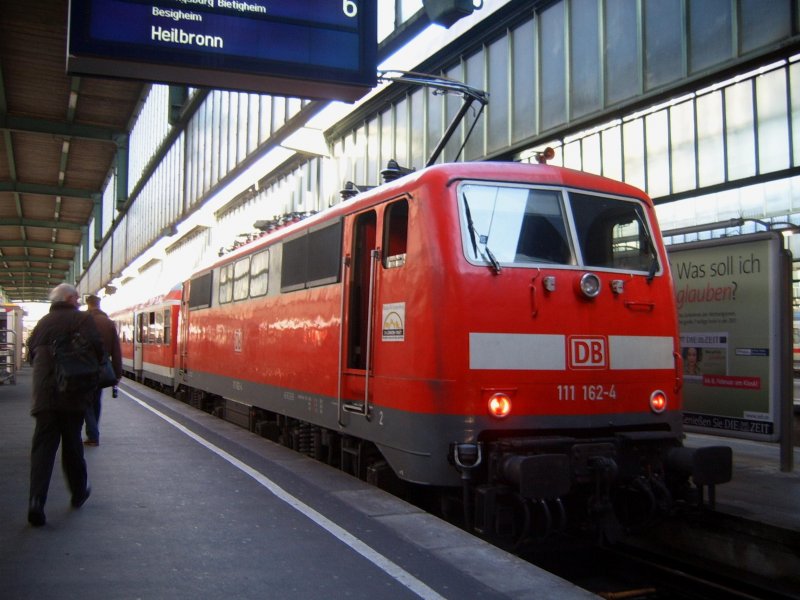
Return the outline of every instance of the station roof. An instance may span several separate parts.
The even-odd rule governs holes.
[[[147,85],[141,82],[70,76],[66,74],[68,0],[38,0],[31,2],[0,0],[0,285],[12,302],[43,301],[52,287],[67,280],[71,263],[75,259],[83,236],[94,237],[87,229],[115,158],[118,143],[129,131]]]

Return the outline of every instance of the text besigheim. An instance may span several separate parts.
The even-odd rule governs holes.
[[[152,10],[153,16],[171,19],[177,22],[183,20],[187,21],[202,22],[204,17],[201,14],[192,12],[185,12],[179,9],[164,9],[154,6],[153,5]]]

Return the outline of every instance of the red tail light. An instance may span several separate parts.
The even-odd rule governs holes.
[[[665,393],[661,390],[657,390],[652,393],[650,399],[650,407],[653,412],[659,414],[665,411],[667,407],[668,403],[668,399]]]
[[[511,413],[511,401],[508,395],[501,393],[496,393],[489,398],[488,405],[489,414],[497,418],[505,418]]]

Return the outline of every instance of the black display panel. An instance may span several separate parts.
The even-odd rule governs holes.
[[[168,0],[144,2],[140,0],[70,0],[67,69],[69,74],[99,75],[311,98],[327,98],[351,101],[359,98],[376,84],[377,38],[377,8],[374,0]]]

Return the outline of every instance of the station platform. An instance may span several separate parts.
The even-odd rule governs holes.
[[[94,599],[343,598],[356,599],[457,598],[515,599],[594,598],[592,594],[488,544],[354,478],[125,379],[116,400],[104,393],[100,446],[84,448],[93,495],[79,511],[71,508],[58,456],[46,505],[47,525],[36,529],[27,523],[29,457],[34,421],[29,414],[32,369],[25,367],[14,385],[0,386],[0,511],[0,597],[11,599]]]
[[[699,447],[715,445],[731,446],[733,453],[733,477],[730,482],[716,487],[716,511],[769,526],[782,530],[800,533],[800,448],[794,447],[793,470],[782,472],[779,445],[739,439],[697,434],[687,434],[685,445],[689,447]]]

